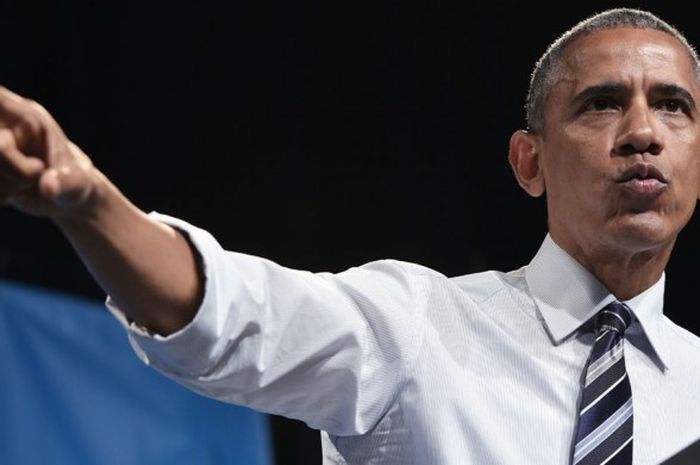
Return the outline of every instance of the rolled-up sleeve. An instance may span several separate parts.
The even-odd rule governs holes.
[[[203,301],[194,319],[180,331],[164,337],[131,324],[108,297],[107,306],[126,327],[134,350],[144,362],[176,381],[207,396],[259,410],[302,420],[310,426],[337,435],[361,434],[371,429],[387,410],[405,380],[420,347],[432,272],[417,265],[388,260],[377,261],[339,273],[315,273],[287,268],[262,258],[224,250],[210,234],[181,220],[152,212],[155,218],[178,229],[186,235],[201,257],[204,268],[205,288]]]

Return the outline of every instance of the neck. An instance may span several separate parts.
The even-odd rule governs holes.
[[[608,290],[619,300],[627,300],[638,295],[656,283],[660,278],[668,262],[675,240],[662,246],[641,250],[629,250],[619,247],[608,247],[599,245],[587,248],[577,244],[559,240],[552,234],[553,240],[605,285]]]

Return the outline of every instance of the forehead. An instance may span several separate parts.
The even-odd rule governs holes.
[[[677,39],[661,31],[626,27],[596,31],[579,38],[567,46],[564,53],[560,75],[555,87],[563,84],[572,91],[580,90],[584,87],[602,82],[617,82],[631,85],[638,83],[650,85],[661,82],[679,85],[696,94],[698,87],[693,64],[688,51]]]

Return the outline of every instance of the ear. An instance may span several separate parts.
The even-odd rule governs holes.
[[[539,148],[540,136],[528,132],[524,130],[519,130],[514,133],[510,140],[508,159],[518,182],[523,189],[530,195],[534,197],[540,197],[545,191],[545,182],[542,169]]]

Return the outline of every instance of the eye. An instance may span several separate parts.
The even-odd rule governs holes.
[[[582,111],[586,111],[599,112],[610,110],[617,109],[619,106],[615,100],[611,97],[600,96],[591,99],[584,104]]]
[[[687,112],[687,107],[683,101],[675,99],[666,99],[659,102],[657,106],[660,110],[665,111],[671,113],[683,113]]]

